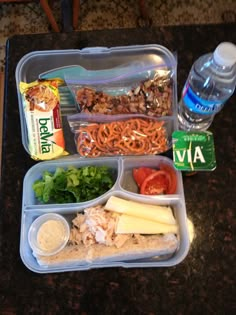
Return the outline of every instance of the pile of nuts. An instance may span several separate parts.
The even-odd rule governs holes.
[[[76,96],[81,112],[97,113],[102,114],[124,114],[128,113],[137,114],[144,114],[150,116],[167,116],[172,115],[172,101],[173,95],[172,80],[169,74],[165,75],[158,75],[158,71],[153,79],[149,79],[140,83],[139,85],[131,89],[128,93],[116,96],[110,95],[108,94],[90,87],[82,87],[77,90]]]

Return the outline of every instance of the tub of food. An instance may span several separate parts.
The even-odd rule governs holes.
[[[20,243],[20,253],[23,263],[31,270],[37,273],[47,273],[86,270],[94,268],[117,267],[129,268],[134,267],[169,267],[179,264],[187,255],[189,248],[189,238],[182,178],[181,173],[174,169],[172,160],[166,157],[159,156],[139,156],[84,158],[69,157],[57,160],[40,162],[31,168],[27,173],[24,179],[23,189],[21,230]],[[69,225],[69,236],[66,232]]]
[[[114,47],[110,48],[100,47],[87,48],[80,50],[68,50],[38,51],[27,54],[19,62],[16,69],[16,77],[23,146],[34,160],[47,160],[56,159],[65,155],[71,155],[79,153],[77,144],[74,140],[74,134],[71,130],[68,118],[73,119],[81,114],[96,117],[100,115],[114,116],[121,115],[133,116],[140,115],[159,120],[165,133],[165,139],[166,145],[161,147],[157,154],[163,153],[171,148],[171,133],[177,129],[177,85],[176,72],[177,64],[175,56],[165,47],[158,45],[139,45],[135,46]],[[145,151],[140,154],[151,154]],[[118,155],[123,155],[119,151]]]

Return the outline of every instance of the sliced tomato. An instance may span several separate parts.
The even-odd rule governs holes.
[[[160,170],[167,172],[170,176],[170,184],[169,188],[167,192],[167,194],[175,194],[177,189],[177,175],[175,169],[171,166],[167,164],[162,164],[159,166]]]
[[[146,178],[147,177],[151,174],[155,172],[156,170],[151,168],[145,167],[141,167],[139,168],[134,168],[133,171],[133,175],[134,179],[138,186],[138,187],[142,187],[141,186],[143,182]]]
[[[169,173],[163,170],[157,170],[145,178],[145,179],[142,184],[140,189],[140,193],[146,195],[154,195],[167,194],[168,191],[171,183],[171,179]]]

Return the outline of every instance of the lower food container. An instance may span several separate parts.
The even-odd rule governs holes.
[[[48,273],[85,270],[94,268],[123,267],[127,268],[136,267],[144,268],[149,267],[169,267],[179,264],[187,255],[189,248],[189,238],[182,177],[180,172],[174,170],[177,183],[175,192],[170,194],[152,195],[143,195],[139,193],[139,188],[133,176],[133,170],[141,167],[158,169],[162,164],[173,167],[173,161],[163,156],[145,156],[133,157],[122,157],[80,159],[73,157],[58,160],[41,162],[32,167],[27,173],[24,179],[23,190],[22,213],[20,244],[20,253],[23,263],[31,270],[37,273]],[[35,181],[39,180],[45,171],[53,173],[59,168],[66,169],[71,167],[80,168],[87,166],[104,167],[109,169],[113,177],[113,183],[108,190],[101,195],[90,200],[79,202],[61,203],[52,203],[44,204],[38,201],[32,188]],[[124,206],[119,202],[117,209],[110,216],[111,220],[116,217],[127,219],[126,223],[116,225],[116,230],[119,226],[126,231],[135,228],[135,233],[125,239],[123,233],[117,240],[117,244],[93,244],[88,236],[85,243],[81,243],[81,234],[76,235],[78,227],[75,223],[93,210],[97,214],[96,209],[106,206],[105,217],[110,210],[110,206],[114,200],[124,200]],[[71,233],[68,244],[57,254],[50,256],[41,256],[33,252],[28,240],[28,236],[31,225],[37,218],[48,213],[57,214],[65,218],[70,225]],[[153,225],[147,215],[152,212],[156,217],[156,205],[170,209],[174,222],[158,223],[164,230],[156,235],[153,231]],[[103,230],[96,229],[96,239],[104,239]],[[130,213],[122,213],[128,201]],[[142,212],[143,208],[147,208],[147,212]],[[175,223],[177,230],[172,230]],[[84,220],[79,227],[81,231]],[[139,205],[144,205],[141,210]],[[141,218],[138,212],[142,213]],[[138,234],[139,229],[143,230]],[[90,229],[94,228],[93,224]]]

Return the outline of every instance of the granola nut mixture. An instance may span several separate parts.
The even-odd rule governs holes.
[[[76,98],[82,112],[86,112],[104,114],[124,114],[133,113],[144,114],[150,116],[167,116],[172,115],[172,79],[167,75],[163,76],[155,75],[153,79],[146,80],[130,90],[127,94],[115,96],[107,94],[103,92],[90,87],[84,87],[77,89]]]

